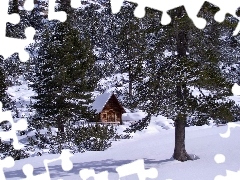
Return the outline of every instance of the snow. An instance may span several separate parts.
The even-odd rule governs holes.
[[[74,154],[74,157],[70,158],[73,163],[73,169],[68,172],[64,172],[61,167],[61,161],[49,164],[51,179],[55,180],[61,178],[65,180],[80,179],[79,175],[79,171],[85,168],[89,168],[93,169],[98,173],[107,170],[109,173],[109,179],[111,180],[118,179],[118,175],[115,169],[117,167],[130,163],[139,159],[144,159],[146,169],[153,167],[153,168],[157,168],[159,175],[157,179],[162,180],[168,179],[177,180],[192,180],[213,180],[218,175],[226,176],[226,170],[230,170],[232,174],[236,174],[240,167],[239,164],[240,158],[239,154],[240,144],[237,140],[240,135],[239,129],[237,128],[231,130],[231,134],[229,138],[221,138],[219,134],[225,133],[227,130],[227,126],[214,127],[205,126],[203,127],[190,127],[186,128],[186,148],[188,153],[197,155],[200,159],[198,159],[193,161],[181,162],[171,159],[174,148],[174,129],[166,130],[162,129],[155,133],[150,127],[145,133],[139,132],[131,139],[114,142],[111,148],[101,152],[87,152]],[[43,159],[52,159],[57,157],[60,155],[45,155],[41,157],[32,157],[18,161],[15,161],[15,167],[4,170],[7,180],[17,180],[25,177],[21,169],[27,163],[33,164],[34,170],[35,175],[46,172],[43,163]],[[223,154],[226,158],[225,162],[221,163],[214,162],[217,154]],[[131,175],[120,179],[129,180],[138,180],[137,175]]]
[[[101,112],[107,102],[110,98],[112,94],[113,93],[109,93],[107,92],[105,93],[104,93],[96,97],[95,101],[92,103],[92,109],[96,110],[96,114],[97,113]]]
[[[107,92],[122,91],[120,90],[124,91],[125,88],[128,88],[128,83],[124,83],[123,81],[128,81],[129,79],[128,74],[126,73],[117,73],[113,75],[100,80],[98,84],[98,86],[99,86]],[[116,84],[120,84],[121,85],[120,87],[116,87]]]
[[[198,91],[200,90],[198,89],[194,87],[190,87],[191,92],[192,90],[192,95],[196,97],[200,96],[201,95],[205,95],[206,96],[210,95],[210,91],[202,89],[201,90],[203,92]]]
[[[12,100],[16,102],[16,107],[18,108],[19,112],[19,116],[20,118],[27,117],[30,115],[28,107],[30,106],[31,102],[31,97],[36,95],[36,93],[28,86],[28,82],[25,80],[23,76],[19,76],[19,77],[17,80],[19,84],[19,85],[12,86],[7,89],[7,92],[9,96]]]
[[[232,100],[234,100],[236,104],[240,105],[240,96],[230,96],[229,98]]]
[[[159,115],[157,116],[153,116],[151,117],[151,121],[148,127],[148,129],[152,129],[152,131],[157,132],[160,130],[165,129],[173,129],[173,125],[174,121],[163,116]],[[126,125],[130,125],[131,123],[136,122],[144,118],[147,114],[144,112],[140,110],[139,111],[131,113],[131,112],[124,113],[122,116],[123,123]],[[145,131],[144,129],[143,132]]]
[[[125,121],[134,121],[139,120],[143,118],[147,115],[145,112],[141,111],[133,113],[128,112],[130,113],[124,113],[122,116],[122,120]]]

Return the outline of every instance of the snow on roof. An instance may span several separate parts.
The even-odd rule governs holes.
[[[92,109],[96,110],[96,114],[97,113],[101,112],[104,107],[112,95],[114,93],[104,93],[100,95],[96,97],[96,98],[92,105]]]

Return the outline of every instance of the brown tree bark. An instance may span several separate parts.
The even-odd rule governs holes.
[[[174,151],[173,158],[179,161],[184,161],[191,160],[191,158],[186,151],[185,146],[185,127],[187,115],[186,116],[185,112],[180,112],[177,116],[175,120],[175,146]],[[182,28],[180,29],[176,28],[177,51],[178,55],[178,62],[181,62],[187,55],[186,56],[188,46],[187,33],[187,28]],[[178,101],[178,105],[183,106],[185,105],[184,100],[186,97],[186,93],[185,95],[184,91],[187,85],[186,84],[182,79],[179,79],[179,84],[177,84],[176,89],[176,94]],[[178,17],[182,17],[183,12],[182,9],[177,9],[179,10],[175,13]],[[178,64],[181,66],[181,63]],[[182,73],[184,72],[179,72]]]
[[[185,129],[186,115],[181,114],[180,113],[176,119],[175,124],[175,146],[174,151],[173,158],[179,161],[184,161],[191,160],[191,158],[186,151],[185,146]]]
[[[128,71],[129,75],[129,97],[132,98],[132,88],[133,90],[132,84],[133,80],[132,73],[132,66],[130,61],[129,63]]]

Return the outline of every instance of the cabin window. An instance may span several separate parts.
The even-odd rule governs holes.
[[[110,110],[108,113],[108,122],[114,122],[115,120],[115,115],[114,111]]]
[[[107,114],[102,114],[103,119],[106,119],[107,118]]]

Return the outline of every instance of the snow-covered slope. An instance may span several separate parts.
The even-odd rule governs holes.
[[[31,97],[37,94],[29,87],[29,82],[25,80],[23,76],[20,76],[17,80],[19,84],[19,85],[12,86],[7,89],[7,93],[8,93],[10,98],[16,103],[16,107],[18,108],[19,118],[25,118],[29,116],[30,115],[29,106],[31,103]]]
[[[176,161],[171,158],[174,150],[174,129],[162,130],[157,132],[149,131],[154,133],[141,133],[137,135],[132,139],[124,140],[113,143],[112,147],[105,151],[101,152],[89,152],[76,154],[71,158],[70,158],[73,163],[73,169],[68,172],[64,172],[61,167],[61,162],[59,161],[49,164],[50,175],[52,180],[63,179],[65,180],[80,179],[79,175],[79,171],[85,168],[90,169],[94,169],[97,174],[103,171],[108,171],[109,173],[108,180],[118,180],[119,177],[115,169],[120,166],[127,164],[140,159],[144,159],[146,169],[151,168],[156,168],[158,171],[158,176],[157,180],[164,180],[168,179],[177,180],[213,180],[218,175],[226,176],[226,170],[230,170],[239,179],[240,177],[240,164],[239,166],[240,158],[239,154],[240,144],[238,141],[240,134],[239,128],[232,129],[230,137],[225,139],[219,135],[227,131],[227,126],[215,127],[190,127],[186,128],[186,148],[188,153],[197,155],[200,159],[192,161],[182,162]],[[43,163],[43,159],[52,159],[57,157],[60,155],[46,155],[44,156],[25,159],[15,162],[15,167],[4,170],[7,178],[7,180],[18,180],[25,177],[21,169],[25,164],[30,163],[34,168],[34,175],[40,174],[46,172]],[[121,180],[138,180],[137,174],[132,175],[121,178]],[[216,154],[221,154],[225,155],[225,162],[221,163],[221,159],[217,158]],[[233,180],[237,179],[231,178]]]

